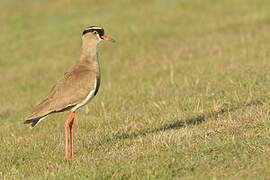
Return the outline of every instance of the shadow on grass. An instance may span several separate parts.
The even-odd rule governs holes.
[[[197,125],[198,125],[204,122],[206,120],[204,119],[210,118],[217,119],[219,115],[225,114],[226,113],[235,111],[241,109],[251,106],[255,105],[258,106],[263,105],[263,102],[259,100],[255,100],[257,101],[252,101],[248,103],[246,103],[238,104],[237,106],[229,107],[224,107],[217,111],[213,111],[206,113],[198,115],[199,116],[192,117],[182,121],[177,121],[172,123],[166,124],[163,126],[159,128],[156,128],[152,130],[137,132],[129,133],[131,134],[124,133],[120,135],[117,135],[111,138],[106,139],[105,142],[109,142],[111,141],[123,139],[134,138],[141,136],[145,136],[148,134],[160,132],[174,129],[178,129],[190,126]]]

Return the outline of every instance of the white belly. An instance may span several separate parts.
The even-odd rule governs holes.
[[[84,101],[78,104],[74,107],[73,106],[72,111],[75,111],[79,108],[85,105],[89,102],[90,102],[90,101],[94,96],[96,88],[97,82],[97,80],[95,80],[95,85],[93,90],[89,92],[89,93],[85,99],[83,100]]]

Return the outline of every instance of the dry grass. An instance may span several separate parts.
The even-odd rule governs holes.
[[[270,106],[269,102],[270,90],[269,39],[270,22],[269,17],[270,3],[266,1],[241,0],[237,1],[171,1],[151,0],[144,3],[122,0],[112,2],[102,1],[32,1],[28,0],[23,2],[7,1],[0,1],[0,19],[1,23],[0,34],[0,95],[0,140],[1,144],[0,157],[0,179],[189,179],[270,179],[270,173],[270,122]],[[117,44],[103,43],[99,49],[102,71],[102,84],[98,95],[87,107],[80,110],[75,121],[75,158],[69,162],[64,161],[64,138],[63,123],[68,114],[64,113],[52,116],[32,130],[23,125],[23,119],[31,110],[47,93],[53,84],[78,57],[80,50],[80,35],[83,28],[94,24],[104,26],[106,32],[117,40]]]

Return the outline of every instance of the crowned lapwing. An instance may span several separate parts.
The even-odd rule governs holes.
[[[100,27],[96,26],[92,26],[85,28],[82,34],[82,48],[81,55],[80,59],[76,62],[52,88],[49,93],[47,97],[39,104],[35,107],[33,112],[29,115],[26,118],[25,124],[31,123],[31,127],[33,127],[41,121],[51,114],[70,110],[70,113],[68,117],[65,122],[65,158],[69,160],[68,149],[68,128],[70,131],[70,137],[71,157],[74,157],[73,142],[73,124],[76,110],[88,103],[97,93],[100,85],[100,67],[97,55],[97,47],[99,43],[103,40],[108,40],[114,42],[114,40],[104,34],[104,29]]]

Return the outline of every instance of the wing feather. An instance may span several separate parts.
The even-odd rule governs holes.
[[[98,73],[90,69],[88,65],[78,64],[80,65],[73,66],[69,72],[65,73],[65,75],[53,86],[48,95],[41,103],[36,106],[31,114],[26,117],[26,120],[30,120],[40,118],[52,113],[57,112],[68,110],[75,106],[77,104],[81,102],[86,98],[90,91],[94,90],[95,86],[95,82],[98,77]]]

